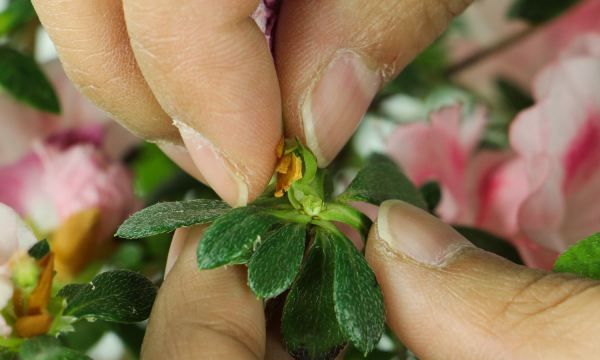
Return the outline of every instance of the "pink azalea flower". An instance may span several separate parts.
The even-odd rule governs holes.
[[[564,50],[571,46],[574,40],[587,33],[593,33],[600,34],[600,0],[583,0],[564,14],[545,25],[517,43],[458,74],[457,79],[470,88],[485,92],[489,92],[495,78],[501,76],[509,79],[525,89],[529,88],[535,74],[550,62],[557,58]],[[480,39],[456,39],[452,47],[453,57],[457,61],[481,49],[481,42],[484,47],[490,46],[502,38],[506,38],[527,28],[522,22],[507,20],[505,16],[509,7],[515,2],[510,0],[490,0],[476,3],[468,11],[467,20],[472,28],[473,35]]]
[[[518,220],[524,236],[542,247],[559,253],[575,242],[600,230],[600,140],[600,56],[600,35],[588,38],[587,46],[577,45],[581,49],[586,49],[590,51],[569,51],[571,57],[565,57],[546,68],[539,76],[534,85],[534,93],[537,99],[536,105],[520,114],[512,125],[510,133],[511,144],[523,161],[529,186],[529,194],[519,210]]]
[[[275,27],[277,19],[278,11],[280,4],[280,0],[261,0],[257,8],[253,14],[252,17],[255,21],[261,30],[264,34],[271,49],[273,48],[273,34]]]
[[[11,274],[9,266],[10,259],[19,253],[25,251],[35,244],[37,240],[31,231],[14,210],[4,204],[0,203],[0,299],[0,311],[5,307],[12,297],[13,293],[13,286],[11,280]],[[0,337],[6,337],[10,335],[12,330],[0,313]]]
[[[430,122],[400,126],[389,139],[388,152],[402,166],[409,177],[419,185],[430,180],[438,181],[443,189],[442,202],[436,211],[445,221],[479,227],[509,239],[516,245],[528,266],[550,268],[559,253],[575,242],[600,230],[600,96],[600,35],[582,37],[555,62],[543,70],[533,86],[537,104],[520,114],[514,122],[510,130],[511,151],[474,151],[481,135],[483,120],[477,116],[462,120],[460,107],[446,108],[432,114]]]
[[[57,91],[62,104],[62,115],[55,116],[35,111],[4,97],[0,97],[0,113],[2,117],[2,129],[0,143],[0,201],[12,207],[42,235],[48,236],[70,217],[83,210],[96,209],[100,211],[100,222],[98,226],[97,241],[104,241],[110,238],[117,227],[137,206],[133,192],[131,173],[117,160],[137,140],[84,99],[67,79],[58,61],[48,65],[46,69]]]
[[[20,159],[30,152],[33,144],[60,133],[77,129],[98,138],[105,134],[110,134],[101,143],[101,147],[112,157],[116,158],[134,144],[139,141],[127,131],[118,125],[81,95],[68,79],[58,61],[54,61],[44,65],[44,71],[51,81],[61,102],[61,115],[54,115],[41,112],[25,106],[6,96],[0,96],[0,123],[2,127],[0,134],[0,166],[10,164]]]
[[[36,145],[34,152],[15,164],[0,169],[0,200],[13,207],[33,223],[38,231],[47,234],[54,230],[67,219],[78,212],[91,208],[99,208],[102,214],[100,230],[101,239],[109,238],[116,228],[137,206],[133,192],[131,175],[120,163],[112,161],[92,144],[82,143],[63,148],[51,143]]]
[[[389,136],[387,148],[388,153],[403,169],[407,175],[418,187],[429,181],[438,181],[442,188],[443,196],[437,212],[444,220],[454,223],[463,223],[468,221],[472,216],[468,202],[466,182],[472,155],[479,142],[486,123],[485,115],[483,109],[478,109],[469,117],[463,120],[462,110],[461,106],[446,107],[431,114],[429,122],[418,122],[400,126]]]

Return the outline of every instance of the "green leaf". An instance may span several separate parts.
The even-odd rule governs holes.
[[[600,280],[600,233],[597,233],[583,240],[579,241],[561,254],[555,263],[553,270],[557,272],[566,272],[573,273],[598,280]]]
[[[133,239],[145,237],[173,231],[181,227],[208,223],[213,221],[231,209],[227,204],[219,200],[205,199],[195,199],[184,201],[159,203],[146,208],[130,216],[119,228],[116,234],[117,237]]]
[[[306,236],[306,226],[302,224],[290,223],[268,234],[263,244],[261,244],[251,258],[248,265],[248,276],[249,286],[258,297],[263,298],[271,298],[276,296],[288,289],[294,280],[300,268],[304,253]]]
[[[517,250],[508,240],[504,239],[480,229],[462,226],[453,226],[456,230],[476,246],[485,250],[496,254],[518,264],[524,264]]]
[[[347,339],[365,354],[371,351],[380,339],[385,329],[385,314],[382,294],[373,272],[362,255],[351,242],[342,233],[329,233],[330,241],[335,243],[335,262],[334,291],[335,311],[338,322]]]
[[[23,343],[20,349],[19,356],[20,360],[91,360],[88,356],[71,349],[62,346],[60,342],[56,338],[49,336],[41,336],[30,339]]]
[[[278,220],[276,217],[262,212],[257,208],[253,207],[244,207],[234,209],[228,213],[219,218],[205,231],[197,249],[197,258],[199,269],[210,269],[229,264],[245,264],[249,260],[250,256],[261,242],[263,236]]]
[[[420,191],[424,199],[427,204],[428,209],[432,214],[437,207],[440,201],[442,196],[442,192],[440,187],[437,182],[427,182],[420,187]]]
[[[543,4],[538,0],[516,0],[509,10],[508,16],[512,18],[516,18],[525,20],[533,24],[540,24],[548,21],[561,14],[571,7],[579,2],[579,0],[544,0]]]
[[[50,82],[49,81],[33,58],[25,55],[7,46],[0,46],[0,89],[5,91],[17,100],[40,110],[56,114],[60,113],[60,106],[59,101]]]
[[[12,0],[6,9],[0,13],[0,37],[4,36],[11,32],[28,21],[34,18],[36,14],[30,0]]]
[[[282,318],[282,333],[288,350],[296,359],[334,359],[344,346],[346,341],[336,318],[333,295],[333,281],[335,252],[332,244],[323,230],[317,228],[315,240],[308,253],[307,258],[296,281],[292,287],[285,303]]]
[[[139,322],[148,319],[157,291],[156,286],[141,274],[127,270],[116,270],[102,273],[97,276],[88,284],[76,284],[68,285],[61,290],[58,295],[67,299],[67,304],[63,315],[106,320],[107,321],[128,323]]]
[[[17,354],[10,351],[4,349],[0,349],[0,360],[16,360],[17,358]]]
[[[534,105],[534,101],[530,94],[527,93],[523,90],[517,85],[510,80],[501,77],[495,81],[501,96],[503,102],[506,107],[510,108],[512,114],[516,114],[521,111]]]
[[[29,249],[28,253],[29,255],[37,260],[39,260],[46,256],[50,251],[50,247],[48,241],[46,240],[41,240],[35,244]]]
[[[392,199],[402,200],[424,209],[427,209],[427,205],[418,190],[411,182],[398,168],[395,163],[386,157],[381,155],[375,155],[368,161],[366,166],[360,171],[350,185],[336,200],[343,202],[362,201],[378,205],[384,201]]]

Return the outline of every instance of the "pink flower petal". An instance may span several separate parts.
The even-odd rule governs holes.
[[[0,240],[0,266],[5,265],[14,253],[19,250],[27,250],[37,242],[37,240],[29,227],[22,221],[20,217],[13,209],[2,203],[0,203]]]

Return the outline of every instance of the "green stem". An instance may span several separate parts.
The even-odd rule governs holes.
[[[326,209],[319,214],[317,218],[324,220],[341,222],[351,226],[359,232],[364,239],[366,239],[372,222],[368,217],[361,212],[351,206],[340,203],[327,203]]]

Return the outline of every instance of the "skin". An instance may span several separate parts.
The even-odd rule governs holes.
[[[366,249],[366,257],[383,291],[388,324],[397,337],[422,359],[591,359],[600,351],[600,345],[595,338],[600,328],[600,313],[596,310],[600,297],[600,282],[576,277],[526,268],[474,247],[461,237],[462,246],[455,252],[450,245],[443,264],[434,266],[417,261],[378,235],[379,220],[371,230]],[[268,328],[265,322],[263,304],[248,290],[245,267],[233,266],[207,271],[197,272],[195,249],[204,228],[178,229],[173,244],[178,250],[170,254],[170,261],[174,264],[167,275],[154,306],[142,352],[143,359],[252,359],[288,359],[275,330]],[[408,204],[393,213],[402,228],[402,237],[408,241],[426,241],[443,246],[449,243],[447,238],[460,236],[451,227],[432,216]]]
[[[327,164],[352,134],[362,109],[353,104],[369,101],[374,94],[363,89],[383,86],[444,30],[450,20],[469,4],[470,0],[284,0],[275,37],[275,63],[260,31],[249,17],[259,2],[255,0],[32,0],[41,21],[55,43],[68,76],[84,94],[138,136],[159,143],[165,152],[195,177],[211,185],[229,203],[240,206],[260,194],[273,173],[276,160],[274,150],[285,129],[286,137],[298,136],[311,146],[318,144],[321,165]],[[365,253],[383,290],[389,324],[396,335],[422,359],[555,359],[592,358],[600,349],[593,336],[600,330],[600,317],[594,306],[600,299],[598,282],[523,268],[470,246],[449,256],[443,266],[424,265],[382,240],[374,229]],[[202,229],[178,230],[169,256],[168,274],[155,304],[143,348],[144,359],[280,359],[286,356],[277,336],[268,336],[262,303],[247,289],[245,268],[234,266],[209,271],[197,272],[194,250]],[[303,105],[330,64],[343,53],[360,59],[362,72],[369,73],[370,86],[344,92],[347,78],[326,88],[339,89],[339,94],[315,102],[334,115],[308,132]],[[410,220],[411,230],[432,243],[445,243],[449,227],[433,218],[417,216],[408,209],[396,215]],[[222,176],[213,174],[219,169],[230,172]],[[210,147],[199,146],[198,137]],[[347,107],[355,113],[339,112]],[[319,144],[318,137],[329,139]],[[412,238],[407,229],[404,238]]]

